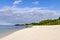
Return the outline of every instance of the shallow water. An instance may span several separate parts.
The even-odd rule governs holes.
[[[0,38],[1,38],[10,34],[18,30],[23,29],[26,27],[24,26],[20,26],[8,25],[0,25]]]

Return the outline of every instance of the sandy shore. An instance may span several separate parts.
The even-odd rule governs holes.
[[[33,26],[32,28],[28,28],[21,30],[15,32],[1,39],[0,40],[60,40],[60,25],[57,25],[53,26]]]

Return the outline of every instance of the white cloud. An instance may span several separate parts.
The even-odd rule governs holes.
[[[21,0],[17,0],[12,4],[18,4],[23,1]]]
[[[18,8],[14,7],[16,8],[12,7],[6,7],[2,9],[0,9],[0,20],[3,20],[9,23],[25,23],[30,22],[39,21],[45,19],[47,19],[51,18],[52,19],[57,17],[58,15],[55,14],[59,14],[60,15],[57,11],[51,10],[47,10],[39,8]]]
[[[36,1],[34,2],[31,3],[37,5],[39,4],[39,1]]]
[[[15,0],[13,3],[13,7],[15,7],[20,3],[23,1],[21,0]]]

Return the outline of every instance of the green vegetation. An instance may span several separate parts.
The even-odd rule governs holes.
[[[60,16],[58,19],[50,20],[52,19],[44,20],[38,23],[34,23],[26,24],[24,25],[60,25]]]
[[[60,17],[57,19],[53,19],[55,20],[50,19],[46,20],[43,20],[38,23],[37,23],[33,22],[35,23],[25,24],[15,24],[15,26],[27,26],[25,27],[36,25],[60,25]]]

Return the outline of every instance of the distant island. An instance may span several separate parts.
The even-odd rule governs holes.
[[[15,24],[15,26],[25,26],[25,24]]]
[[[51,19],[43,20],[38,23],[37,23],[33,22],[35,23],[25,24],[16,24],[16,26],[24,26],[35,25],[60,25],[60,17],[57,19],[52,19],[54,20]]]

